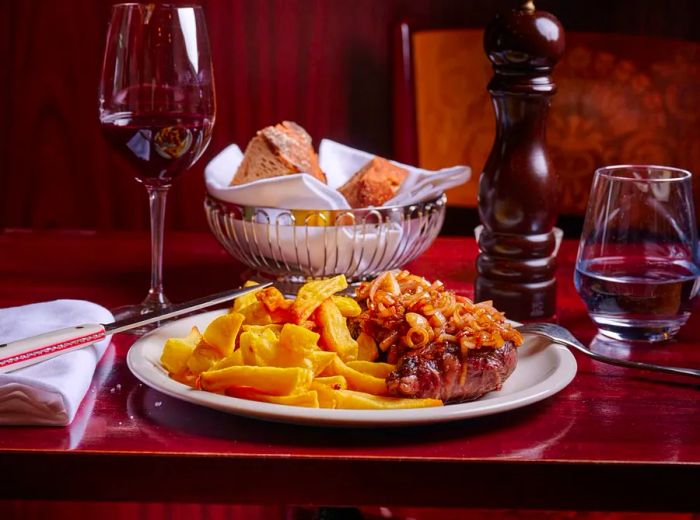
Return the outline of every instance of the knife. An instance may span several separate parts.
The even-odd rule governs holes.
[[[167,307],[161,310],[149,312],[108,324],[89,323],[57,330],[0,345],[0,374],[41,362],[67,352],[79,349],[103,339],[107,336],[127,331],[134,328],[199,310],[228,301],[254,291],[270,286],[271,282],[261,284],[218,293]]]

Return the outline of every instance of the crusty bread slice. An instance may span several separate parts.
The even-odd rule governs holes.
[[[285,121],[280,124],[267,127],[259,131],[247,146],[243,159],[231,183],[237,185],[261,179],[303,172],[310,174],[326,184],[326,176],[320,169],[317,156],[313,149],[311,138],[307,132],[296,123]]]
[[[408,171],[395,165],[387,160],[380,157],[375,157],[366,164],[344,185],[339,190],[352,208],[362,208],[370,206],[381,206],[387,201],[394,197],[408,174]]]

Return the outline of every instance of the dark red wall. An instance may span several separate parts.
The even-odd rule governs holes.
[[[201,206],[203,195],[202,168],[209,158],[231,141],[244,144],[259,127],[288,118],[303,124],[316,140],[328,137],[384,155],[392,155],[391,72],[391,31],[400,18],[414,18],[442,25],[449,24],[482,27],[499,11],[518,3],[499,0],[203,0],[214,54],[218,109],[213,141],[201,162],[175,184],[169,201],[168,226],[181,229],[200,229],[206,227]],[[131,179],[127,165],[105,145],[97,123],[97,84],[110,2],[103,0],[18,0],[0,2],[0,227],[131,229],[148,227],[144,189]],[[686,0],[663,2],[656,0],[562,0],[536,2],[538,7],[553,11],[570,30],[647,34],[699,40],[700,1]]]

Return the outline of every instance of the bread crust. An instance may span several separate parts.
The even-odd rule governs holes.
[[[366,164],[344,185],[339,190],[352,208],[360,208],[372,206],[380,206],[395,196],[408,174],[407,170],[397,166],[387,160],[380,157],[375,157]]]
[[[249,142],[242,161],[230,185],[237,185],[265,178],[300,173],[308,173],[322,182],[326,183],[326,177],[319,165],[317,156],[313,148],[311,137],[300,125],[288,120],[274,126],[270,126],[258,131],[256,136]]]

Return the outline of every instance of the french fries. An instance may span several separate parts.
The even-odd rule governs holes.
[[[348,367],[357,371],[376,377],[384,379],[395,369],[395,365],[387,363],[358,360],[345,363]]]
[[[233,353],[238,332],[244,320],[244,316],[235,312],[220,316],[211,322],[206,328],[202,336],[202,340],[209,345],[213,347],[224,357],[231,355]]]
[[[351,336],[346,323],[346,319],[336,305],[330,298],[321,303],[316,312],[317,321],[320,325],[322,342],[326,350],[333,351],[337,353],[342,360],[347,361],[357,359],[358,353],[358,344]]]
[[[336,408],[355,409],[394,409],[417,408],[438,406],[442,405],[442,401],[437,399],[422,398],[418,399],[412,399],[380,396],[349,390],[336,390],[334,396],[336,400]]]
[[[309,282],[302,286],[298,292],[297,297],[291,308],[292,313],[297,323],[301,323],[309,319],[312,313],[327,299],[339,292],[347,288],[347,282],[344,275],[340,275],[333,278]]]
[[[253,291],[235,299],[232,308],[232,312],[240,312],[244,308],[255,303],[257,300],[256,295],[258,291]],[[244,283],[243,287],[253,287],[260,284],[254,281],[248,281]]]
[[[268,287],[255,295],[259,302],[263,304],[273,323],[283,323],[292,321],[293,317],[291,310],[294,301],[285,299],[284,295],[276,287]]]
[[[340,357],[335,357],[332,364],[321,374],[324,376],[341,376],[345,378],[350,389],[364,392],[375,395],[385,395],[387,392],[385,380],[366,373],[361,372],[350,367],[341,360]]]
[[[337,306],[341,313],[345,317],[355,317],[361,314],[362,310],[358,302],[352,298],[345,296],[337,296],[335,295],[331,297],[333,302]]]
[[[187,337],[183,338],[172,338],[167,340],[164,346],[161,357],[161,362],[168,372],[177,376],[183,376],[188,366],[188,361],[202,337],[197,327],[193,327]]]
[[[370,336],[361,331],[357,339],[358,349],[358,355],[357,359],[363,361],[374,361],[378,358],[379,352],[376,341]]]
[[[247,388],[265,394],[281,396],[298,394],[307,391],[313,379],[313,372],[307,368],[291,367],[286,368],[265,366],[264,367],[243,365],[244,366],[231,366],[223,369],[204,371],[199,378],[199,385],[201,389],[217,392],[223,392],[232,388]]]
[[[278,396],[266,394],[249,389],[232,387],[226,391],[227,395],[234,397],[259,401],[277,404],[300,406],[315,408],[319,408],[319,401],[318,392],[314,390],[307,391],[299,394]]]
[[[238,312],[244,316],[244,323],[248,325],[267,325],[272,323],[272,318],[261,302],[256,301],[240,309]]]
[[[395,366],[376,361],[379,351],[373,338],[362,333],[356,342],[347,328],[347,318],[359,315],[361,308],[353,298],[335,295],[347,287],[345,277],[341,275],[330,279],[309,282],[301,288],[295,300],[288,300],[276,288],[267,288],[247,294],[237,299],[227,313],[214,319],[201,334],[195,327],[185,338],[171,338],[166,341],[161,356],[161,364],[173,379],[198,389],[267,403],[318,408],[380,409],[410,408],[442,405],[440,400],[396,398],[388,396],[385,379]]]

